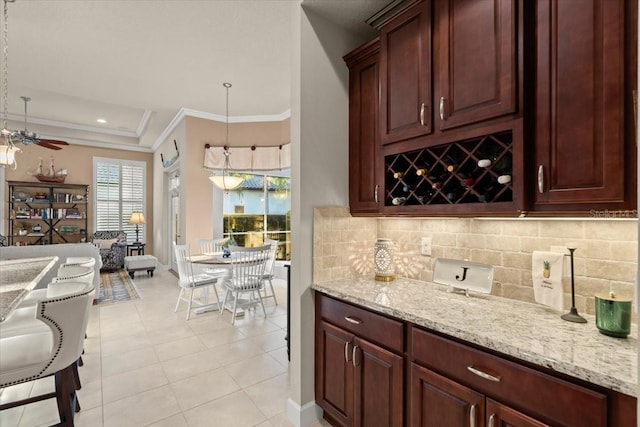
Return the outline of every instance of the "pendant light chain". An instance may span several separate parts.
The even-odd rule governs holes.
[[[3,0],[3,29],[2,33],[3,49],[3,63],[2,72],[3,98],[3,129],[7,129],[8,113],[8,2],[11,0]]]

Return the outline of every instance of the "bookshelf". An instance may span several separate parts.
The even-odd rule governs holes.
[[[18,246],[86,242],[88,237],[88,205],[89,185],[73,184],[33,182],[8,181],[9,194],[8,205],[8,236],[10,244]]]

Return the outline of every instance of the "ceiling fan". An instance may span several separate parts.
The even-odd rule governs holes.
[[[24,118],[25,126],[24,130],[10,130],[5,128],[1,130],[2,136],[8,136],[13,142],[20,142],[26,145],[33,145],[31,144],[39,145],[46,148],[54,150],[59,150],[63,148],[60,146],[65,146],[69,145],[68,142],[59,140],[40,138],[38,134],[27,130],[27,105],[31,98],[22,95],[21,98],[24,102],[25,108]]]

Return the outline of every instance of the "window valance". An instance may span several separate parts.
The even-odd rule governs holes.
[[[239,147],[232,147],[205,145],[204,166],[207,169],[223,169],[225,161],[225,149],[229,150],[229,170],[246,171],[261,171],[287,169],[291,167],[290,143],[277,146],[261,146]]]

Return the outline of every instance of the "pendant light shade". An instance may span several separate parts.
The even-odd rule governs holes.
[[[225,191],[236,190],[245,180],[241,177],[229,175],[230,165],[229,159],[230,155],[229,146],[229,93],[229,89],[232,85],[226,81],[223,85],[226,89],[226,136],[224,150],[225,159],[221,175],[211,175],[209,178],[214,185]]]

